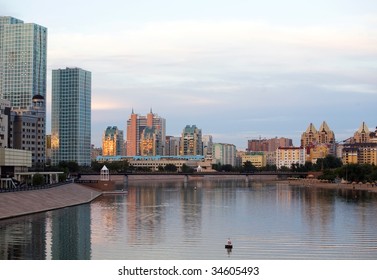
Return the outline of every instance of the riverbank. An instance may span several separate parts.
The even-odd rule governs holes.
[[[102,192],[77,184],[73,183],[46,189],[5,193],[0,193],[0,219],[4,219],[35,213],[47,211],[67,207],[91,202],[93,200],[102,194]]]
[[[344,183],[331,183],[325,182],[315,179],[301,179],[297,180],[290,180],[288,181],[290,185],[299,186],[318,188],[333,189],[339,189],[356,190],[372,192],[377,193],[377,187],[372,184],[368,183],[369,184],[362,184],[352,183],[348,184]]]

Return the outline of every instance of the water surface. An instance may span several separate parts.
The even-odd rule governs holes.
[[[284,183],[246,183],[242,180],[196,180],[185,184],[181,182],[157,182],[130,184],[126,195],[103,195],[91,203],[38,214],[0,221],[0,259],[177,259],[377,259],[377,194],[350,190],[329,190],[306,187],[294,187]],[[224,246],[229,236],[235,245],[232,251],[227,251]]]

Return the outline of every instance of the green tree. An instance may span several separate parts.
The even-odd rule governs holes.
[[[177,169],[176,165],[172,164],[166,164],[164,168],[165,171],[170,172],[176,172],[177,170]]]
[[[38,173],[34,174],[34,175],[32,179],[32,182],[33,186],[39,186],[44,184],[45,183],[44,176]]]
[[[185,164],[183,164],[181,168],[181,172],[184,173],[193,173],[194,171],[194,169],[190,167]]]
[[[63,161],[59,163],[59,167],[64,170],[66,170],[71,173],[76,173],[80,171],[80,167],[77,162],[73,161]]]
[[[254,172],[258,169],[249,161],[245,161],[247,162],[244,162],[243,167],[243,172]]]
[[[327,169],[323,171],[323,174],[318,177],[319,179],[326,180],[333,182],[337,177],[337,175],[335,171],[336,170],[331,169]]]

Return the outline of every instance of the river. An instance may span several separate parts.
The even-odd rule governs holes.
[[[130,183],[125,194],[102,195],[91,203],[67,208],[0,221],[0,259],[71,259],[119,260],[124,259],[158,259],[162,260],[177,259],[290,259],[377,259],[377,194],[351,190],[333,190],[295,186],[290,186],[286,183],[246,183],[242,180],[213,180],[198,179],[187,183],[171,181],[157,181],[145,183]],[[229,237],[233,241],[233,250],[228,250],[223,247]]]

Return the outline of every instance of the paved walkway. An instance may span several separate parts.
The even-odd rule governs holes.
[[[9,218],[33,213],[40,212],[76,205],[90,202],[97,197],[102,194],[102,193],[93,189],[80,185],[72,183],[47,189],[24,191],[5,193],[0,193],[0,219]]]

